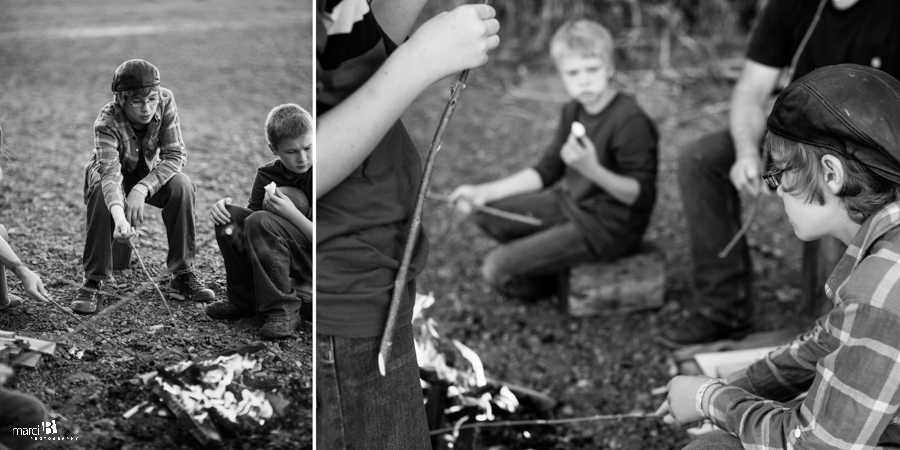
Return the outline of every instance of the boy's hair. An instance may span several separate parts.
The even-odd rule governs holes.
[[[274,150],[282,140],[306,135],[312,132],[312,120],[310,114],[304,109],[298,105],[294,104],[283,104],[272,109],[268,115],[265,124],[265,130],[267,142]]]
[[[611,69],[615,69],[614,58],[615,46],[613,38],[610,32],[600,24],[594,21],[586,19],[568,20],[555,32],[550,42],[550,53],[556,62],[565,56],[597,57],[604,61]]]
[[[820,162],[823,155],[832,155],[840,160],[844,168],[844,183],[837,196],[846,207],[850,217],[856,223],[861,224],[873,214],[884,208],[888,204],[900,200],[900,185],[878,176],[863,164],[832,149],[811,145],[785,138],[769,131],[766,136],[765,145],[771,152],[773,163],[780,167],[789,167],[792,174],[790,186],[782,184],[783,193],[799,193],[807,203],[817,202],[820,206],[824,204],[824,173]]]

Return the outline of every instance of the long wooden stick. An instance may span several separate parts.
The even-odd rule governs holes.
[[[485,206],[472,205],[473,209],[487,214],[530,225],[538,226],[542,225],[542,221],[537,218],[517,213],[515,213],[489,206],[483,205]],[[427,198],[434,200],[446,202],[452,205],[452,201],[446,196],[427,192]]]
[[[476,422],[438,429],[430,431],[430,435],[434,435],[474,428],[501,427],[543,425],[554,425],[592,421],[619,421],[625,419],[647,419],[660,420],[663,416],[648,414],[636,413],[638,414],[626,414],[598,415],[565,419],[547,419],[525,420],[517,420],[490,422]]]
[[[386,377],[386,362],[390,355],[393,336],[400,305],[405,289],[410,262],[419,234],[424,202],[433,170],[436,154],[440,150],[443,134],[457,105],[459,96],[466,83],[469,72],[468,68],[462,72],[459,78],[451,88],[450,98],[444,110],[427,156],[423,177],[420,184],[410,229],[406,242],[402,261],[395,280],[392,298],[378,356],[378,368],[381,375]]]

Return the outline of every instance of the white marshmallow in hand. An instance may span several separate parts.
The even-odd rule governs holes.
[[[571,126],[571,132],[576,138],[580,139],[586,137],[586,130],[584,126],[580,122],[574,121]]]
[[[264,187],[265,191],[271,196],[275,196],[276,195],[276,191],[277,187],[274,181]]]

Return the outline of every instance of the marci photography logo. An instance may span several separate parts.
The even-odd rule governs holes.
[[[68,436],[56,436],[58,433],[57,425],[55,419],[54,420],[43,422],[41,422],[39,427],[13,427],[13,434],[16,436],[30,436],[32,440],[69,440],[73,441],[78,440],[78,437]]]

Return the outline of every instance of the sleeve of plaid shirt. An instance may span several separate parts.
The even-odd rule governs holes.
[[[97,124],[94,128],[95,140],[94,146],[97,157],[95,164],[96,169],[101,177],[101,187],[106,205],[110,210],[115,204],[124,208],[124,193],[121,186],[123,181],[122,168],[120,161],[119,148],[120,132],[106,122],[101,125]]]
[[[177,112],[174,96],[171,91],[167,91],[160,104],[161,112],[161,122],[158,139],[160,161],[158,165],[152,169],[148,175],[140,181],[136,187],[143,187],[146,191],[146,196],[151,197],[176,174],[181,171],[186,159],[186,153],[180,128],[180,123]]]
[[[781,348],[734,379],[734,384],[714,388],[710,397],[708,415],[717,426],[740,438],[745,447],[754,449],[871,448],[876,446],[884,430],[900,408],[900,353],[897,336],[900,331],[900,316],[879,306],[878,302],[865,300],[861,302],[845,298],[842,304],[818,322],[815,330],[800,337],[792,344]],[[808,397],[793,409],[777,401],[761,397],[786,399],[803,390],[810,385]],[[879,284],[876,280],[869,285],[875,293]]]

